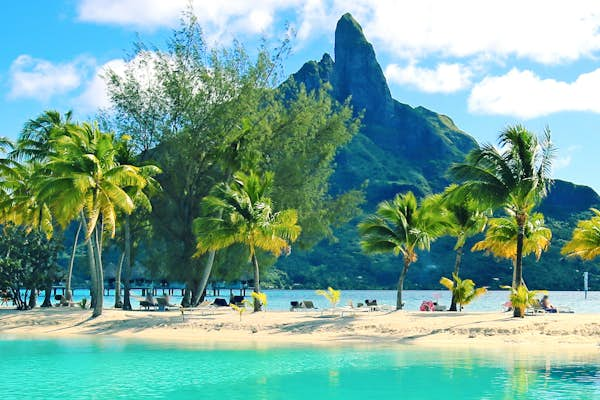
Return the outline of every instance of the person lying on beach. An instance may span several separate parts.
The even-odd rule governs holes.
[[[540,302],[541,305],[543,309],[547,312],[552,313],[556,313],[557,311],[557,309],[550,303],[549,298],[547,295],[545,295]]]

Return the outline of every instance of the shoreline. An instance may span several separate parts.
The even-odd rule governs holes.
[[[440,312],[433,313],[400,311],[385,313],[380,312],[358,313],[353,316],[322,316],[317,312],[299,312],[273,311],[244,314],[240,323],[238,314],[228,309],[209,315],[194,315],[183,320],[180,312],[175,310],[168,312],[104,310],[103,315],[92,320],[90,311],[66,308],[25,310],[0,310],[0,338],[30,339],[119,338],[129,341],[156,342],[188,347],[226,348],[320,346],[332,347],[343,346],[411,346],[439,348],[486,348],[509,347],[523,351],[563,352],[598,351],[600,343],[600,314],[549,314],[519,318],[500,312],[464,312],[460,313]]]

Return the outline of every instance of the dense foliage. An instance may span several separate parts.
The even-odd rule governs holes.
[[[48,239],[44,233],[36,230],[29,231],[25,227],[10,225],[2,226],[0,238],[0,288],[9,289],[17,308],[21,310],[29,309],[35,306],[39,289],[46,289],[63,276],[57,264],[57,259],[61,246],[60,240]]]

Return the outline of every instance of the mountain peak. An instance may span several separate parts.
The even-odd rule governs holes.
[[[373,116],[383,113],[391,113],[393,108],[393,102],[384,74],[377,60],[373,46],[366,40],[360,24],[347,12],[338,21],[335,33],[335,71],[338,79],[337,83],[338,99],[344,99],[352,95],[352,102],[357,111],[366,110],[365,118],[368,119]]]

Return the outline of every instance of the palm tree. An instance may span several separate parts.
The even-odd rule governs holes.
[[[69,111],[62,116],[58,111],[52,110],[47,110],[36,118],[28,121],[25,125],[22,131],[14,149],[11,153],[11,157],[18,160],[31,160],[39,162],[47,161],[53,153],[52,144],[52,139],[59,136],[64,135],[75,126],[72,120],[72,111]]]
[[[63,226],[76,219],[80,218],[85,228],[85,236],[93,290],[94,309],[92,317],[100,316],[102,312],[104,286],[103,281],[102,256],[103,233],[108,233],[111,237],[115,235],[117,212],[131,213],[135,207],[134,201],[124,189],[133,186],[144,187],[145,181],[138,168],[130,165],[119,165],[115,159],[115,146],[113,134],[101,132],[95,124],[85,123],[81,125],[69,127],[64,134],[51,139],[51,146],[55,150],[46,165],[49,174],[40,185],[39,192],[40,199],[48,203],[57,219]]]
[[[512,211],[507,210],[509,217],[493,218],[488,221],[488,228],[484,239],[473,246],[471,251],[485,251],[492,254],[497,257],[509,259],[513,261],[513,278],[512,287],[515,288],[523,283],[518,281],[519,277],[516,272],[517,254],[517,238],[519,230],[515,217],[511,215]],[[551,230],[544,225],[544,216],[540,213],[535,213],[528,218],[524,231],[524,235],[521,253],[523,257],[533,253],[538,261],[541,256],[542,252],[546,251],[549,247],[552,236]]]
[[[53,218],[49,207],[47,203],[40,200],[37,194],[37,186],[41,180],[46,175],[42,165],[36,162],[30,162],[22,164],[14,164],[11,175],[7,177],[3,180],[2,185],[9,194],[0,201],[0,209],[3,210],[3,220],[8,221],[16,225],[28,227],[28,230],[34,229],[43,232],[48,239],[54,234]]]
[[[579,221],[573,232],[572,239],[563,246],[561,253],[569,257],[579,257],[584,260],[592,260],[600,254],[600,211],[592,207],[593,216],[590,219]]]
[[[453,300],[459,304],[460,311],[462,312],[463,306],[467,305],[475,299],[487,292],[487,288],[485,287],[476,288],[474,282],[470,279],[460,279],[457,274],[453,274],[453,280],[443,277],[440,279],[440,283],[449,290],[451,291]]]
[[[365,218],[358,226],[363,251],[368,254],[389,253],[396,255],[403,254],[403,267],[397,284],[397,309],[403,309],[402,294],[405,278],[410,265],[417,260],[417,250],[429,250],[431,242],[445,233],[448,226],[447,222],[443,217],[438,201],[433,201],[425,199],[419,208],[416,197],[411,191],[404,194],[399,194],[391,201],[384,201],[378,207],[376,213]]]
[[[36,118],[30,120],[26,123],[14,148],[10,155],[13,159],[35,164],[41,166],[48,161],[55,151],[52,147],[53,139],[66,134],[71,130],[75,128],[75,124],[72,120],[72,111],[69,111],[62,115],[58,111],[52,110],[47,110]],[[72,298],[71,283],[76,251],[80,232],[82,227],[82,222],[79,222],[74,239],[66,283],[65,298],[69,302]],[[45,233],[48,234],[48,227],[46,227]]]
[[[473,198],[494,209],[501,207],[508,208],[517,225],[515,274],[517,278],[515,285],[520,285],[522,281],[523,242],[525,235],[525,227],[532,211],[547,194],[551,181],[550,177],[554,148],[551,142],[550,130],[546,129],[541,139],[520,125],[506,127],[499,135],[499,150],[491,145],[484,145],[470,152],[464,163],[451,166],[451,174],[463,183],[458,193],[463,198]]]
[[[125,213],[122,217],[120,225],[122,234],[122,252],[115,276],[115,308],[121,307],[125,310],[132,310],[130,298],[130,281],[133,263],[134,263],[133,250],[135,239],[133,241],[131,236],[135,236],[136,227],[140,225],[149,226],[148,215],[152,210],[152,206],[150,200],[150,196],[160,191],[162,186],[153,178],[162,172],[159,168],[154,165],[145,165],[139,167],[139,174],[142,179],[133,181],[133,185],[124,187],[124,189],[134,202],[135,206],[135,212],[131,215]],[[140,161],[130,144],[130,137],[123,134],[115,144],[116,154],[116,161],[120,164],[134,165]],[[120,289],[121,283],[121,276],[124,276],[124,297],[122,302]],[[146,211],[142,215],[137,211]]]
[[[260,249],[270,252],[277,257],[290,249],[290,242],[296,241],[302,229],[297,224],[297,212],[291,209],[275,212],[269,195],[273,185],[273,174],[269,172],[265,173],[262,178],[253,172],[246,174],[239,172],[234,175],[233,183],[229,184],[221,184],[216,186],[210,195],[201,200],[204,214],[209,216],[197,218],[194,222],[194,229],[197,236],[197,251],[196,256],[226,248],[235,243],[240,243],[248,246],[254,271],[254,292],[260,293],[259,263],[256,254],[256,250]],[[254,302],[254,311],[260,311],[261,305],[256,296]]]
[[[456,243],[454,247],[456,254],[453,276],[458,277],[464,246],[467,239],[485,230],[489,212],[483,210],[479,203],[473,199],[460,199],[452,195],[458,189],[458,185],[452,185],[445,190],[443,197],[443,206],[446,211],[449,225],[447,234],[456,238]],[[453,294],[449,311],[457,311],[457,300],[453,291]],[[453,281],[457,285],[458,281]]]

